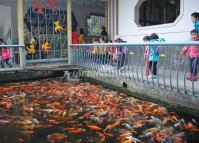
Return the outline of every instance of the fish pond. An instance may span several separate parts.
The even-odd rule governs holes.
[[[63,82],[56,80],[44,80],[40,81],[15,83],[10,83],[0,86],[0,143],[83,143],[199,143],[199,124],[198,119],[190,116],[187,119],[184,115],[172,111],[160,105],[150,102],[136,99],[123,93],[104,88],[98,85],[94,85],[89,83],[81,83],[75,84]]]

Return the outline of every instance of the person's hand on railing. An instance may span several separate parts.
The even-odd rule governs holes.
[[[167,56],[163,53],[159,55],[161,56],[159,57],[161,57],[163,58]]]

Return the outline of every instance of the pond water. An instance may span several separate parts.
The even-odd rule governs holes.
[[[164,143],[199,143],[199,124],[198,120],[190,116],[187,119],[183,114],[175,113],[160,105],[154,103],[136,99],[125,94],[88,83],[82,83],[74,84],[62,82],[55,80],[46,80],[42,81],[15,83],[11,83],[0,86],[0,143],[84,143]]]

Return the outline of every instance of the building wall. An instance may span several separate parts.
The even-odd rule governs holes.
[[[10,23],[7,22],[7,19],[6,20],[2,20],[5,18],[1,18],[0,21],[2,21],[3,25],[1,27],[0,25],[0,30],[2,27],[3,31],[3,34],[7,27],[7,26],[11,25],[12,27],[12,39],[14,44],[16,44],[18,43],[18,39],[17,16],[17,5],[16,1],[11,1],[4,0],[0,1],[0,6],[6,6],[10,8],[11,9],[10,14],[11,12],[10,16],[9,13],[5,12],[0,13],[0,16],[3,17],[7,17],[9,19],[11,19]],[[104,14],[105,12],[104,8],[91,6],[90,7],[82,6],[81,7],[77,6],[73,6],[73,10],[75,14],[76,18],[78,22],[78,28],[82,27],[83,28],[84,28],[86,32],[86,19],[89,15],[91,13],[100,14]],[[27,7],[31,6],[31,4],[29,0],[25,0],[27,1],[24,1],[24,7]],[[66,5],[65,2],[62,6],[63,8],[67,6]],[[26,12],[24,9],[24,16]],[[28,8],[24,8],[26,9]],[[1,34],[1,30],[0,32]]]
[[[10,7],[6,6],[1,6],[0,4],[0,20],[1,18],[0,22],[0,26],[1,28],[0,37],[1,37],[5,39],[9,30],[9,29],[11,25],[11,17],[10,17],[11,15],[10,11]]]
[[[181,0],[181,13],[177,20],[173,23],[154,26],[142,27],[138,27],[135,22],[134,16],[135,14],[134,9],[136,5],[139,0],[119,0],[119,34],[121,37],[129,42],[138,42],[142,41],[143,36],[148,35],[149,35],[154,32],[159,34],[159,36],[164,38],[168,41],[186,41],[190,38],[189,34],[190,32],[194,27],[192,22],[191,21],[191,13],[196,11],[199,12],[198,4],[198,0]]]

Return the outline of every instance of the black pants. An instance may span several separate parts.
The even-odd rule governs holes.
[[[126,55],[124,54],[120,54],[122,55],[118,56],[117,65],[117,69],[119,69],[123,67],[124,66],[125,58]]]
[[[4,68],[5,66],[6,63],[11,69],[12,65],[9,63],[9,59],[4,59],[3,61],[2,59],[1,67]]]
[[[149,66],[151,74],[156,76],[157,74],[157,62],[155,61],[149,61]]]

